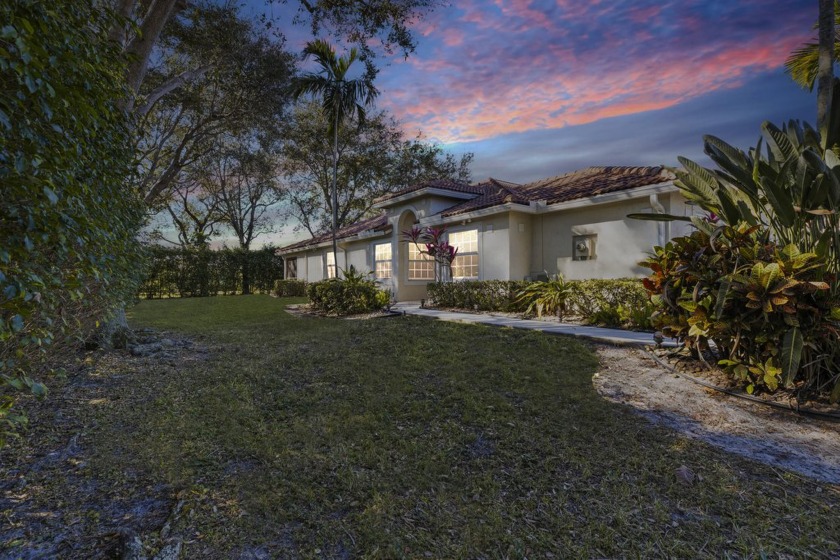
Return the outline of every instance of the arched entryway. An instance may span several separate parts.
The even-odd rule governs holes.
[[[396,272],[396,300],[401,301],[416,301],[427,297],[427,291],[426,287],[429,280],[409,280],[409,243],[403,239],[402,232],[407,231],[416,226],[418,222],[416,214],[410,210],[406,210],[400,216],[395,233],[395,242],[397,247],[395,268]]]

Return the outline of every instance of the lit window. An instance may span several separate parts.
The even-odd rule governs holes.
[[[326,255],[326,268],[327,278],[336,278],[335,254],[332,252],[328,252]]]
[[[288,258],[286,261],[286,279],[297,279],[297,258]]]
[[[408,276],[408,280],[435,280],[434,269],[434,262],[433,258],[426,254],[420,252],[418,245],[412,242],[408,242],[409,253]],[[424,245],[419,246],[424,248]]]
[[[377,279],[390,279],[392,276],[392,247],[390,243],[384,243],[375,245],[375,275]]]
[[[452,265],[452,273],[453,279],[457,279],[478,278],[479,272],[478,237],[478,229],[462,231],[449,233],[449,243],[458,249],[458,254]]]

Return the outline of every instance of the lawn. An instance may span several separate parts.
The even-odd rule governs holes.
[[[840,489],[739,458],[652,426],[629,409],[606,402],[593,390],[591,380],[599,364],[593,348],[573,339],[536,333],[402,317],[357,321],[293,317],[282,311],[286,302],[261,295],[143,302],[129,312],[132,325],[189,337],[210,350],[193,359],[155,361],[123,357],[120,366],[98,375],[123,375],[121,394],[104,399],[88,419],[87,445],[93,450],[90,470],[102,480],[120,480],[129,475],[178,495],[188,512],[179,523],[185,538],[185,558],[608,558],[837,557],[840,553]],[[674,472],[684,464],[700,476],[693,484],[684,483]]]

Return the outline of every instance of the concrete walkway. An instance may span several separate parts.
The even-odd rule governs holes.
[[[488,325],[540,331],[550,334],[558,334],[575,336],[620,345],[646,346],[655,344],[652,333],[629,331],[624,330],[536,320],[528,320],[505,316],[497,316],[488,314],[448,311],[424,308],[420,308],[419,302],[402,302],[392,306],[392,310],[401,313],[434,318],[445,321]],[[677,345],[672,341],[664,341],[663,346],[673,347]]]

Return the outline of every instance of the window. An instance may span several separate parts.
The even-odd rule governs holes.
[[[375,275],[377,279],[390,279],[392,276],[392,247],[390,243],[384,243],[375,245],[374,255],[375,261]]]
[[[328,252],[326,255],[326,272],[327,278],[335,278],[336,276],[335,254],[332,252]]]
[[[297,258],[287,258],[286,261],[286,273],[285,278],[290,279],[297,279]]]
[[[452,266],[452,275],[454,279],[478,278],[479,274],[478,233],[477,229],[449,233],[449,243],[458,249],[458,254]]]
[[[408,280],[435,280],[434,269],[434,262],[433,258],[426,254],[421,253],[418,245],[412,242],[407,242],[409,251],[408,276]]]

